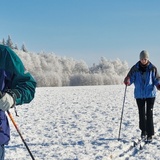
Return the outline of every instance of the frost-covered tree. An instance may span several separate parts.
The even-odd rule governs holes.
[[[72,85],[70,86],[91,85],[103,85],[118,84],[122,84],[123,82],[124,77],[127,73],[129,69],[128,66],[127,62],[123,62],[118,59],[113,61],[102,58],[99,63],[100,64],[94,64],[90,69],[84,61],[77,61],[71,58],[61,57],[56,55],[52,53],[37,53],[39,54],[27,52],[29,53],[27,54],[21,50],[15,50],[15,51],[19,56],[23,62],[27,70],[31,72],[35,79],[36,79],[38,88],[39,87],[52,86],[67,86]]]
[[[87,62],[85,62],[82,60],[80,61],[75,64],[74,71],[72,72],[77,73],[88,73],[89,72],[89,68],[87,64],[85,63]]]
[[[16,43],[14,49],[18,50],[18,47]]]
[[[3,43],[1,44],[6,45],[5,39],[3,37],[2,42]]]
[[[21,49],[23,52],[28,52],[24,43],[23,42]]]
[[[8,38],[6,42],[6,45],[13,49],[14,49],[12,39],[11,41],[11,37],[12,36],[8,35]]]

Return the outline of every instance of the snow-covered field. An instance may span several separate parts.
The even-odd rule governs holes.
[[[121,140],[117,141],[119,132],[121,113],[123,104],[125,85],[112,85],[108,86],[93,86],[73,87],[37,88],[35,98],[30,104],[26,104],[22,106],[17,106],[19,117],[16,117],[13,109],[10,110],[23,136],[36,160],[112,160],[117,159],[128,160],[160,160],[160,134],[159,136],[160,129],[160,92],[158,93],[154,108],[154,121],[156,136],[152,143],[144,146],[143,150],[135,149],[123,155],[122,153],[124,153],[132,143],[132,140],[137,140],[140,136],[140,131],[138,128],[138,115],[137,106],[133,94],[133,85],[127,88],[121,132]],[[6,146],[6,160],[30,160],[31,158],[21,139],[11,121],[9,119],[11,127],[11,140],[8,146]],[[123,156],[119,157],[120,153]]]

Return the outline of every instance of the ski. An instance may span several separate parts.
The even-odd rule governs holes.
[[[139,145],[139,150],[143,149],[143,145],[142,147],[141,143],[146,141],[146,138],[141,138],[143,139],[138,139],[137,141],[133,141],[133,143],[129,148],[119,155],[119,157],[123,157],[124,155],[128,153],[134,149],[138,149],[137,148]]]
[[[129,148],[119,155],[119,157],[122,157],[134,148],[134,146],[132,144]]]
[[[140,144],[140,150],[142,150],[146,144],[149,144],[153,142],[149,140],[146,139],[148,138],[144,139],[143,143]]]
[[[129,158],[131,154],[131,156],[136,154],[137,154],[137,153],[145,148],[145,146],[150,145],[150,144],[153,145],[155,144],[154,139],[158,139],[159,141],[160,134],[158,135],[156,134],[152,140],[153,141],[148,140],[147,137],[147,135],[145,138],[141,138],[136,140],[133,140],[126,150],[123,150],[123,152],[117,155],[116,158],[121,157],[122,159],[122,157],[124,158],[125,156],[126,160],[128,156]]]
[[[160,141],[159,140],[160,135],[159,134],[155,134],[152,138],[153,139],[149,140],[146,138],[144,139],[143,143],[141,143],[140,147],[141,151],[144,147],[145,146],[151,144],[152,145],[156,143],[156,140]]]

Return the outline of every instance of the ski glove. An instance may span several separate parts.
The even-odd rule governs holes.
[[[159,91],[160,89],[160,84],[159,84],[156,86]]]
[[[10,94],[6,93],[5,93],[0,100],[0,109],[4,111],[6,111],[10,109],[10,108],[14,106],[15,102],[14,99]]]
[[[124,80],[124,84],[127,86],[131,85],[130,84],[130,78],[128,77],[127,76]]]

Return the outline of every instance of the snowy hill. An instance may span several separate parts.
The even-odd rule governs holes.
[[[132,144],[132,140],[137,140],[140,136],[140,131],[138,128],[138,113],[136,103],[133,97],[133,86],[128,87],[126,97],[121,132],[121,141],[117,140],[118,136],[124,93],[125,85],[110,85],[108,86],[94,86],[72,87],[55,87],[37,88],[35,99],[29,104],[21,106],[17,106],[19,117],[16,117],[13,109],[10,110],[23,136],[36,160],[109,160],[113,159],[122,160],[126,159],[133,160],[152,160],[159,159],[160,155],[159,148],[160,150],[160,138],[159,134],[160,128],[160,92],[158,92],[154,110],[154,114],[155,134],[157,135],[151,144],[145,145],[143,150],[134,149],[120,157],[118,156],[124,152]],[[30,160],[31,158],[18,134],[10,120],[9,119],[11,127],[11,140],[8,146],[6,146],[6,160]]]

